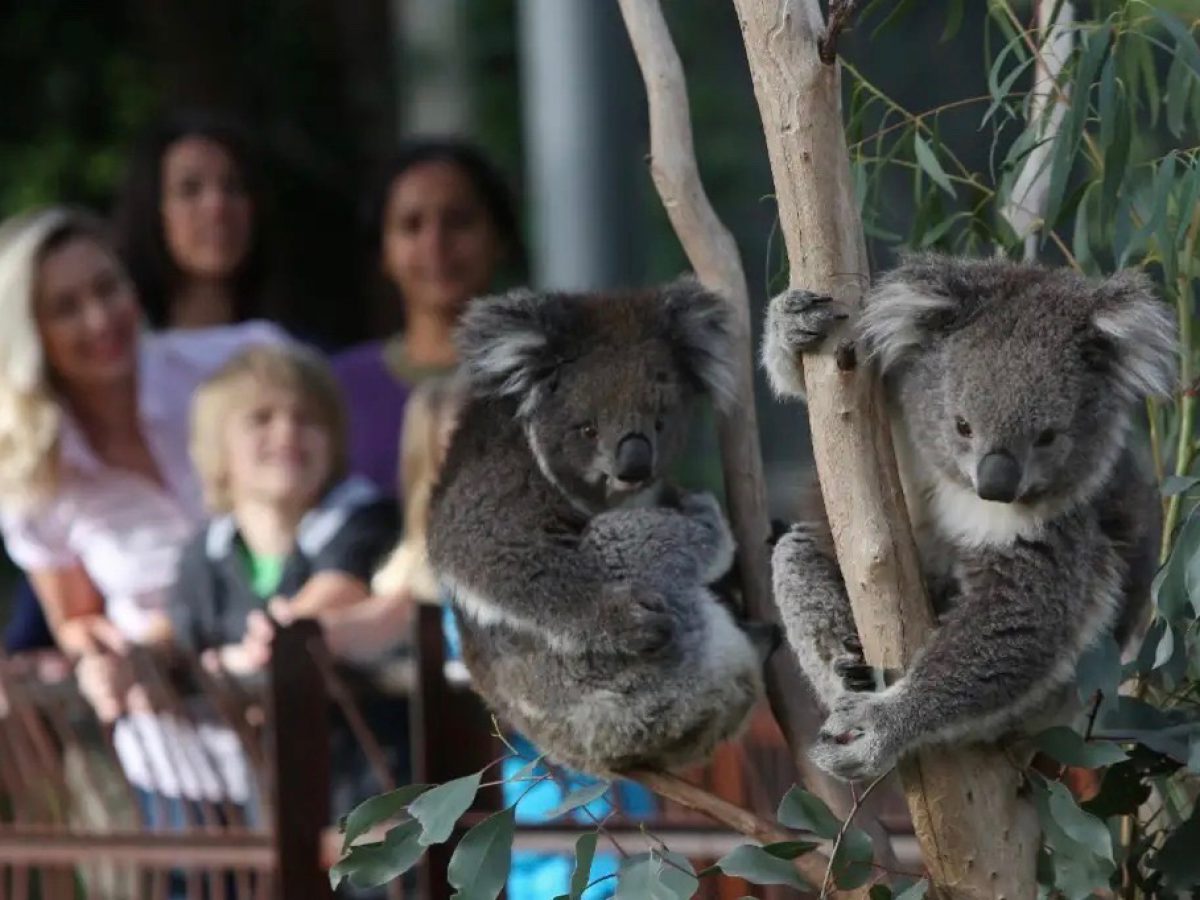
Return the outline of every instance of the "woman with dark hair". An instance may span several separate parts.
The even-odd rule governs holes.
[[[179,111],[166,116],[152,126],[133,152],[114,212],[117,247],[135,284],[150,325],[156,328],[192,328],[236,323],[253,317],[262,310],[262,247],[258,239],[261,209],[248,139],[233,122],[208,111]]]
[[[380,273],[389,291],[398,296],[403,318],[403,328],[392,337],[355,346],[334,358],[333,365],[350,403],[351,467],[391,495],[397,491],[399,436],[409,390],[423,378],[452,370],[458,362],[451,334],[470,299],[493,290],[504,263],[524,274],[525,256],[514,199],[500,173],[478,148],[456,139],[423,139],[406,144],[388,164],[373,196],[367,222]]]

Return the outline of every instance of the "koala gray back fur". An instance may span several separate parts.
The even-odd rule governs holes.
[[[431,502],[429,560],[451,593],[472,686],[496,711],[558,762],[603,775],[642,766],[676,768],[704,759],[718,742],[736,734],[761,692],[761,655],[707,587],[732,564],[733,544],[716,502],[694,494],[665,506],[656,502],[666,468],[684,444],[690,403],[705,395],[729,402],[728,323],[722,301],[687,281],[656,291],[601,295],[519,293],[474,301],[457,335],[472,388]]]
[[[1146,621],[1162,511],[1156,487],[1130,442],[1132,415],[1145,398],[1171,396],[1177,350],[1173,317],[1141,274],[1122,273],[1104,280],[1000,259],[964,259],[923,253],[907,257],[872,289],[852,333],[884,381],[899,469],[925,579],[940,616],[938,632],[899,679],[879,693],[849,689],[841,672],[860,673],[853,619],[832,551],[823,509],[817,508],[777,544],[773,560],[776,597],[800,662],[831,712],[812,755],[831,772],[851,779],[878,774],[915,747],[944,740],[989,739],[1010,728],[1023,728],[1067,697],[1080,655],[1106,631],[1125,645]],[[798,354],[813,351],[833,320],[828,299],[794,291],[773,300],[763,354],[777,390],[795,392]]]

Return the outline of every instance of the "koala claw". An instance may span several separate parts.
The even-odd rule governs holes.
[[[898,759],[900,747],[896,740],[896,726],[891,722],[892,700],[878,694],[868,693],[848,693],[836,702],[821,729],[817,739],[809,754],[814,763],[823,770],[842,780],[857,781],[878,777],[893,768]]]
[[[792,354],[811,352],[824,342],[849,315],[845,307],[830,297],[799,289],[790,289],[772,299],[768,312],[767,327],[782,350]]]

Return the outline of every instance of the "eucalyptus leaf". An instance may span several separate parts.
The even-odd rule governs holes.
[[[419,784],[405,786],[370,798],[356,806],[343,820],[343,853],[359,837],[381,822],[396,817],[408,807],[416,798],[429,789],[430,785]]]
[[[1165,496],[1172,496],[1185,493],[1200,483],[1200,477],[1192,476],[1186,476],[1168,475],[1163,479],[1161,487],[1161,493]]]
[[[597,783],[583,786],[573,790],[564,797],[558,804],[545,814],[545,818],[549,821],[575,809],[586,806],[605,795],[612,785],[607,781],[602,781]]]
[[[921,879],[905,889],[900,894],[896,895],[895,900],[923,900],[929,889],[929,882],[925,879]]]
[[[820,837],[833,840],[841,830],[842,824],[833,814],[823,800],[797,786],[793,786],[781,801],[775,818],[785,827],[812,832]]]
[[[505,779],[510,782],[518,782],[532,778],[537,768],[544,759],[544,754],[540,754],[528,762],[512,775]]]
[[[615,898],[619,900],[687,900],[694,895],[698,887],[698,881],[694,875],[690,875],[667,863],[657,850],[646,854],[638,855],[625,861],[620,870]],[[672,854],[672,862],[683,858]]]
[[[472,806],[481,783],[481,771],[432,788],[416,799],[409,807],[409,812],[422,826],[421,842],[427,846],[444,842],[450,838],[457,820]]]
[[[1178,139],[1184,130],[1184,116],[1190,91],[1192,86],[1192,81],[1184,53],[1176,53],[1172,61],[1167,78],[1166,119],[1168,129]]]
[[[590,832],[583,835],[575,842],[575,858],[569,896],[570,900],[580,900],[589,883],[598,840],[598,832]]]
[[[426,848],[420,841],[421,827],[416,821],[408,821],[390,830],[383,841],[353,845],[347,854],[330,869],[329,875],[331,886],[335,889],[344,879],[357,888],[374,888],[392,881],[410,869],[420,859]]]
[[[760,847],[748,844],[739,846],[719,860],[715,865],[728,876],[742,878],[754,884],[763,885],[785,885],[801,890],[813,889],[801,879],[793,864],[768,853]]]
[[[1151,11],[1159,21],[1176,39],[1176,55],[1183,58],[1195,74],[1200,76],[1200,50],[1191,32],[1181,19],[1168,11],[1151,7]]]
[[[791,860],[817,849],[819,844],[808,841],[782,841],[765,845],[761,848],[767,853],[780,859]]]
[[[870,880],[873,871],[874,851],[872,839],[868,833],[852,825],[844,834],[834,853],[831,865],[833,880],[838,887],[844,890],[854,890]]]
[[[490,816],[470,829],[456,846],[448,865],[447,876],[450,885],[456,888],[455,900],[495,900],[504,888],[509,874],[515,828],[515,813],[511,806]]]
[[[1152,867],[1162,873],[1168,885],[1183,890],[1194,887],[1200,882],[1200,836],[1200,804],[1193,807],[1191,816],[1170,834],[1159,851],[1153,856]]]
[[[1080,845],[1086,847],[1095,855],[1110,862],[1114,860],[1111,834],[1103,822],[1078,806],[1070,792],[1063,784],[1052,782],[1048,784],[1050,796],[1048,803],[1050,813],[1056,822],[1070,838]]]
[[[926,172],[934,183],[952,197],[957,197],[952,183],[938,160],[936,155],[929,145],[920,134],[914,134],[914,150],[916,160],[922,170]]]
[[[1128,758],[1127,754],[1114,744],[1103,742],[1086,742],[1082,736],[1068,726],[1056,726],[1044,730],[1034,737],[1034,743],[1040,750],[1063,764],[1088,768],[1096,768],[1124,761]]]
[[[1083,51],[1075,73],[1074,81],[1069,98],[1070,105],[1057,138],[1053,154],[1044,217],[1048,226],[1053,227],[1057,221],[1068,179],[1080,142],[1090,103],[1091,88],[1102,59],[1108,47],[1112,28],[1106,24],[1093,31],[1085,33]]]

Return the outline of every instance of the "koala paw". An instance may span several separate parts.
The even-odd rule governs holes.
[[[879,686],[876,675],[876,670],[866,663],[861,643],[856,635],[843,639],[844,653],[834,658],[833,663],[834,672],[841,680],[846,690],[854,692],[869,692],[877,690]]]
[[[894,711],[894,701],[888,696],[875,693],[847,693],[835,702],[809,754],[815,764],[835,777],[849,781],[872,779],[885,773],[895,766],[902,748]]]
[[[702,569],[702,579],[706,585],[715,582],[731,568],[735,555],[736,547],[730,528],[719,503],[713,495],[707,492],[693,492],[683,497],[680,507],[682,513],[703,526],[711,537],[705,548]]]
[[[636,655],[652,655],[662,651],[670,644],[675,632],[675,621],[667,604],[662,597],[644,593],[636,597],[621,611],[615,628],[606,629],[624,651]]]
[[[829,297],[798,289],[789,289],[771,300],[766,319],[763,348],[763,364],[777,393],[784,395],[804,396],[804,385],[798,358],[801,354],[816,351],[849,316],[846,307]]]

